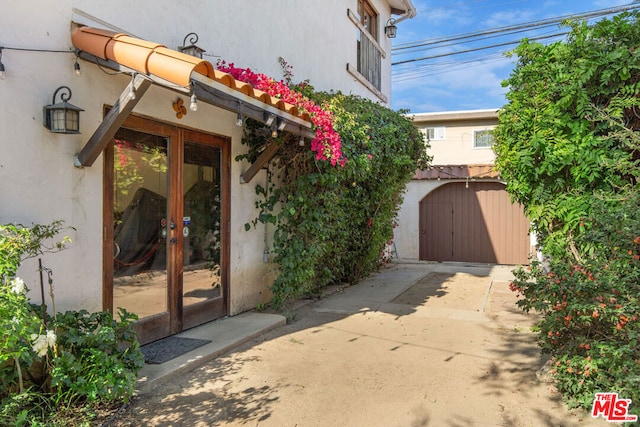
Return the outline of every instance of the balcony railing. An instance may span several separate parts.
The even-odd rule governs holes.
[[[371,41],[369,34],[361,30],[358,45],[358,56],[357,71],[363,76],[377,89],[381,90],[381,77],[382,55],[377,43]]]
[[[360,21],[359,17],[352,10],[348,9],[348,15],[353,24],[358,28],[357,53],[357,63],[353,64],[347,63],[347,70],[353,77],[384,102],[388,103],[388,96],[382,92],[382,61],[386,58],[386,54],[380,45]]]

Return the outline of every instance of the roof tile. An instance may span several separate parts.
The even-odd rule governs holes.
[[[195,72],[217,81],[235,90],[302,119],[310,122],[310,117],[308,113],[302,112],[296,107],[253,87],[247,83],[237,81],[229,74],[216,69],[208,61],[170,49],[163,45],[134,37],[125,34],[89,27],[80,27],[73,30],[71,36],[73,45],[78,49],[105,60],[110,60],[141,73],[148,75],[153,75],[182,87],[188,87],[191,82],[191,75]]]
[[[471,164],[469,165],[433,165],[426,169],[417,171],[416,172],[413,178],[414,180],[455,179],[473,178],[476,179],[499,179],[500,175],[495,169],[493,165],[487,164]]]

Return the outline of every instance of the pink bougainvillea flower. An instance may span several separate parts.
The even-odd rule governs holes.
[[[318,160],[328,160],[334,166],[338,164],[344,166],[347,160],[342,154],[340,135],[333,129],[333,116],[326,105],[320,106],[300,93],[293,90],[283,81],[278,81],[261,73],[257,73],[248,68],[241,68],[221,60],[217,65],[218,69],[229,74],[235,79],[250,84],[255,88],[267,93],[297,107],[300,111],[308,113],[315,128],[315,136],[310,145],[311,150],[315,152]]]

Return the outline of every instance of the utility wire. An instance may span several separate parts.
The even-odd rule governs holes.
[[[424,77],[436,75],[458,70],[464,68],[469,64],[478,63],[482,63],[482,65],[495,63],[498,62],[508,62],[513,60],[506,57],[501,53],[491,55],[473,58],[465,61],[453,61],[435,64],[426,64],[404,72],[396,74],[393,74],[392,79],[393,83],[406,81]]]
[[[502,47],[521,43],[521,39],[516,41],[513,41],[496,44],[488,46],[483,46],[475,48],[465,50],[457,51],[434,55],[419,58],[415,58],[396,62],[393,62],[392,65],[397,65],[421,61],[425,60],[451,56],[484,50],[498,47]],[[534,41],[538,40],[542,40],[550,38],[568,34],[569,30],[564,32],[562,32],[544,36],[536,37],[528,38]]]
[[[21,51],[30,52],[34,52],[57,53],[70,53],[75,54],[75,50],[71,49],[67,50],[53,49],[47,49],[29,48],[9,47],[0,45],[0,48],[6,50]]]
[[[505,33],[523,29],[531,29],[543,26],[548,26],[570,20],[594,18],[640,8],[640,4],[635,3],[630,5],[589,11],[575,14],[570,14],[548,19],[532,21],[520,24],[509,26],[505,26],[448,36],[441,37],[414,42],[410,42],[397,45],[391,49],[392,53],[408,49],[448,42],[461,40],[494,34]]]
[[[412,80],[429,77],[445,74],[451,73],[453,71],[457,71],[466,67],[466,64],[462,65],[451,67],[445,69],[441,69],[420,73],[415,76],[409,76],[397,79],[393,79],[393,83],[399,83]],[[482,61],[482,65],[487,65],[499,62],[505,62],[509,60],[508,58],[499,58],[497,59]],[[478,62],[477,60],[472,62]]]
[[[620,7],[615,7],[568,15],[516,25],[508,26],[468,33],[425,40],[418,42],[402,44],[391,50],[405,50],[405,52],[392,52],[393,55],[404,54],[455,45],[454,41],[472,39],[471,43],[482,40],[520,33],[533,29],[542,29],[568,20],[585,19],[590,19],[640,8],[640,0],[634,0],[633,4]],[[398,73],[393,72],[393,82],[400,82],[443,73],[457,69],[466,64],[479,62],[490,63],[508,59],[504,58],[491,60],[491,55],[463,61],[440,62],[436,64],[427,64],[411,68]],[[521,41],[513,41],[452,52],[393,62],[392,65],[408,66],[425,60],[475,52],[488,49],[493,49],[519,43]],[[530,38],[528,40],[542,40],[567,35],[569,31]],[[451,64],[446,70],[441,69]]]
[[[396,69],[392,70],[392,82],[396,83],[421,78],[428,77],[462,69],[469,64],[475,63],[488,64],[499,62],[513,62],[513,59],[505,56],[504,51],[500,51],[487,55],[481,55],[470,58],[466,60],[462,60],[443,61],[432,63],[424,63],[419,65],[413,64],[404,64],[399,67],[411,67],[400,71]],[[559,36],[557,40],[562,40]]]
[[[413,47],[409,50],[391,55],[396,55],[412,53],[424,51],[432,49],[436,49],[445,47],[458,45],[459,43],[455,41],[445,42],[443,41],[441,45],[435,46],[430,46],[424,45]],[[519,30],[506,33],[495,34],[483,36],[479,36],[470,42],[472,43],[478,41],[501,37],[507,35],[511,35],[524,32],[530,31],[530,28],[524,28]],[[556,24],[550,24],[543,27],[539,27],[538,29],[549,27],[556,27]]]

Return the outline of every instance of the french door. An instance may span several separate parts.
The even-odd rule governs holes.
[[[117,313],[119,307],[139,316],[136,328],[141,343],[151,342],[228,314],[229,227],[229,139],[137,117],[132,115],[117,132],[112,143],[105,151],[104,194],[104,215],[105,221],[103,306]]]

